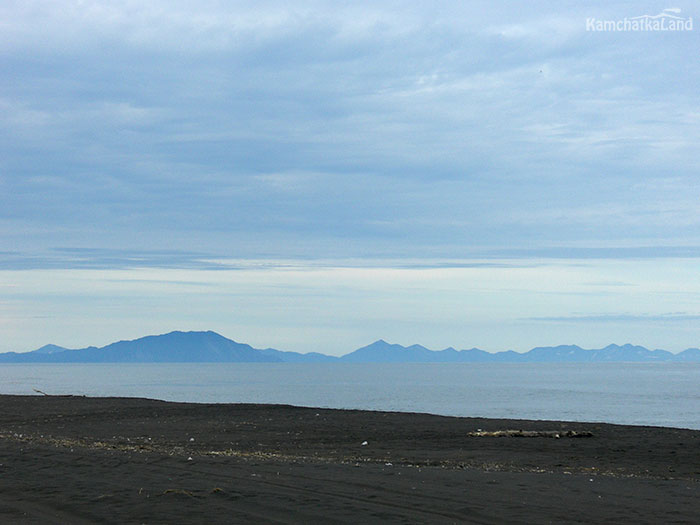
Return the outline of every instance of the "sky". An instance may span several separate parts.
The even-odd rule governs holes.
[[[177,330],[212,330],[255,347],[343,354],[378,339],[425,346],[525,351],[537,345],[573,344],[591,348],[626,342],[677,351],[700,344],[700,10],[695,2],[403,2],[4,1],[0,5],[0,351],[29,351],[48,343],[75,348]],[[587,21],[653,16],[667,13],[693,22],[691,31],[587,31]]]

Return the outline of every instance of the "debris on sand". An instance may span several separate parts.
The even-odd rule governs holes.
[[[179,495],[183,495],[194,498],[195,496],[192,492],[182,489],[167,489],[160,494],[161,496],[171,494]]]
[[[558,439],[561,438],[576,438],[593,437],[593,433],[586,431],[577,431],[569,430],[565,431],[547,430],[536,431],[514,430],[480,431],[472,432],[466,434],[470,437],[545,437]]]

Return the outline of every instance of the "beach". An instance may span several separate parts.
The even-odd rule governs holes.
[[[99,398],[39,395],[35,396],[0,396],[0,522],[9,523],[524,523],[560,522],[697,523],[700,510],[700,430],[587,423],[446,417],[425,414],[308,408],[279,405],[175,403],[137,398]]]

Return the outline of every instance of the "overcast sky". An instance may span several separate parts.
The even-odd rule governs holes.
[[[542,344],[576,343],[587,347],[629,342],[676,351],[700,344],[700,15],[696,2],[441,2],[436,6],[408,2],[4,1],[0,5],[0,351],[27,351],[50,342],[74,348],[173,330],[210,329],[254,346],[341,354],[379,338],[437,348],[527,349]],[[694,19],[692,31],[587,32],[587,19],[613,20],[658,14],[669,7],[675,16]]]

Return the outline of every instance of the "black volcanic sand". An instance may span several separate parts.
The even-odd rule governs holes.
[[[433,415],[302,408],[274,405],[188,404],[129,398],[94,398],[54,396],[0,396],[0,523],[456,523],[626,522],[635,523],[700,523],[700,431],[618,425],[442,417]],[[470,434],[481,430],[559,431],[561,437],[493,437]],[[592,433],[592,437],[564,437],[567,431]]]

